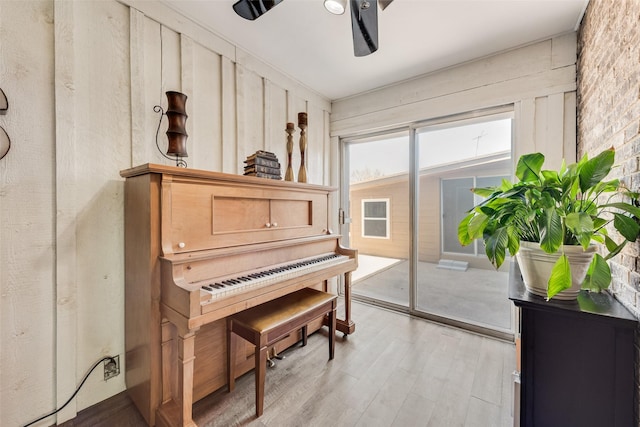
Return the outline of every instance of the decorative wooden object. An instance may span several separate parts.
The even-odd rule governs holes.
[[[188,157],[186,146],[186,142],[188,135],[186,131],[186,122],[187,118],[186,109],[186,105],[187,95],[174,91],[166,91],[168,103],[167,111],[165,112],[160,105],[154,106],[154,112],[161,113],[156,134],[156,145],[160,153],[167,159],[174,160],[171,156],[175,156],[176,166],[187,167],[184,157]],[[160,148],[158,141],[158,135],[162,120],[163,115],[166,115],[168,120],[168,128],[166,132],[168,140],[168,147],[167,152],[165,155]]]
[[[294,181],[294,176],[292,164],[292,155],[294,142],[293,141],[293,132],[295,131],[295,127],[294,123],[289,122],[286,127],[287,137],[287,146],[286,144],[287,152],[287,166],[285,176],[285,181]]]
[[[179,92],[171,91],[167,91],[166,94],[168,101],[168,105],[166,113],[169,123],[168,129],[166,132],[169,142],[167,154],[179,157],[188,157],[186,146],[186,140],[188,136],[186,129],[186,122],[187,118],[186,109],[186,104],[187,96]]]
[[[301,164],[299,169],[298,178],[298,182],[305,183],[307,182],[307,171],[305,161],[305,155],[307,148],[306,130],[307,126],[307,113],[301,111],[298,115],[298,126],[301,130],[300,137],[300,143],[299,141],[301,156]]]
[[[336,329],[346,335],[355,332],[350,303],[351,272],[357,268],[357,251],[341,247],[338,236],[329,230],[329,199],[336,188],[162,165],[147,164],[120,172],[125,179],[125,310],[126,384],[129,395],[149,425],[161,427],[195,426],[192,416],[192,403],[227,385],[227,367],[226,317],[308,287],[327,291],[328,279],[344,274],[344,318],[336,319]],[[330,260],[302,270],[289,269],[287,275],[262,283],[223,288],[220,295],[208,288],[221,286],[219,282],[260,271],[268,271],[276,265],[291,265],[307,259],[326,258],[326,254],[335,254]],[[253,346],[238,339],[234,369],[239,376],[253,368]],[[274,345],[278,353],[298,341],[300,336],[295,333]],[[308,326],[310,332],[322,327],[319,319]]]
[[[634,380],[637,319],[619,302],[608,293],[592,293],[581,291],[576,301],[547,301],[526,291],[517,264],[512,263],[509,281],[509,297],[521,311],[521,349],[519,354],[521,387],[519,396],[514,396],[520,408],[519,423],[520,427],[550,426],[579,426],[583,427],[618,426],[639,426],[635,410],[638,394],[637,384]]]

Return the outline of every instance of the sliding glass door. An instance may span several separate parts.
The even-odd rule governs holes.
[[[481,200],[471,192],[472,187],[498,186],[502,179],[511,177],[511,112],[408,126],[407,130],[343,140],[343,207],[347,212],[343,233],[347,235],[348,244],[359,251],[359,269],[354,273],[352,290],[355,297],[425,317],[432,318],[472,329],[497,331],[496,335],[512,334],[512,308],[507,296],[507,262],[504,271],[496,272],[487,260],[481,242],[462,247],[457,238],[457,226],[466,213]]]
[[[409,308],[409,282],[408,278],[410,250],[409,207],[410,196],[409,185],[409,131],[404,132],[380,135],[345,143],[343,154],[345,172],[344,177],[348,191],[348,204],[346,209],[351,220],[347,225],[349,245],[359,250],[359,267],[352,277],[352,293],[363,299],[376,301],[395,306]]]
[[[416,128],[415,139],[419,155],[418,172],[419,191],[417,198],[419,217],[418,236],[418,257],[415,290],[415,311],[442,318],[454,323],[471,325],[503,332],[511,331],[512,309],[507,293],[508,277],[508,262],[502,272],[497,272],[485,258],[481,241],[462,247],[457,238],[458,224],[471,208],[482,201],[470,190],[475,187],[484,187],[500,185],[501,180],[511,176],[511,138],[512,118],[507,114],[453,121]]]

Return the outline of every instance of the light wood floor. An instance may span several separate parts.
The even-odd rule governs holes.
[[[515,368],[515,350],[512,344],[450,328],[356,302],[353,307],[356,332],[347,338],[337,337],[335,360],[328,361],[328,347],[325,330],[312,334],[306,347],[293,347],[284,353],[285,359],[277,362],[277,367],[267,370],[264,415],[256,420],[254,402],[254,379],[252,371],[238,379],[234,394],[221,390],[194,404],[194,420],[201,426],[403,426],[434,426],[441,427],[464,426],[513,426],[511,412],[513,390],[512,373]],[[131,405],[120,403],[118,409],[99,415],[98,405],[81,413],[66,426],[143,426],[144,422]]]

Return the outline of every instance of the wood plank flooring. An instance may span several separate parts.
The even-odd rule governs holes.
[[[512,344],[436,324],[360,303],[353,304],[356,333],[348,337],[337,336],[335,359],[329,362],[325,329],[312,335],[306,347],[295,346],[283,353],[286,358],[267,371],[265,387],[265,410],[262,417],[255,419],[253,372],[238,379],[233,394],[222,389],[194,404],[194,419],[200,427],[227,426],[397,426],[467,427],[478,426],[513,426],[511,412],[513,397],[512,373],[515,369],[515,350]],[[144,422],[124,393],[81,412],[75,419],[63,424],[67,427],[86,426],[145,426]]]

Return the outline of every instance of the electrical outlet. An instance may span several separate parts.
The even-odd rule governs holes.
[[[119,355],[117,355],[110,359],[104,361],[104,381],[108,380],[120,374],[120,370]]]

